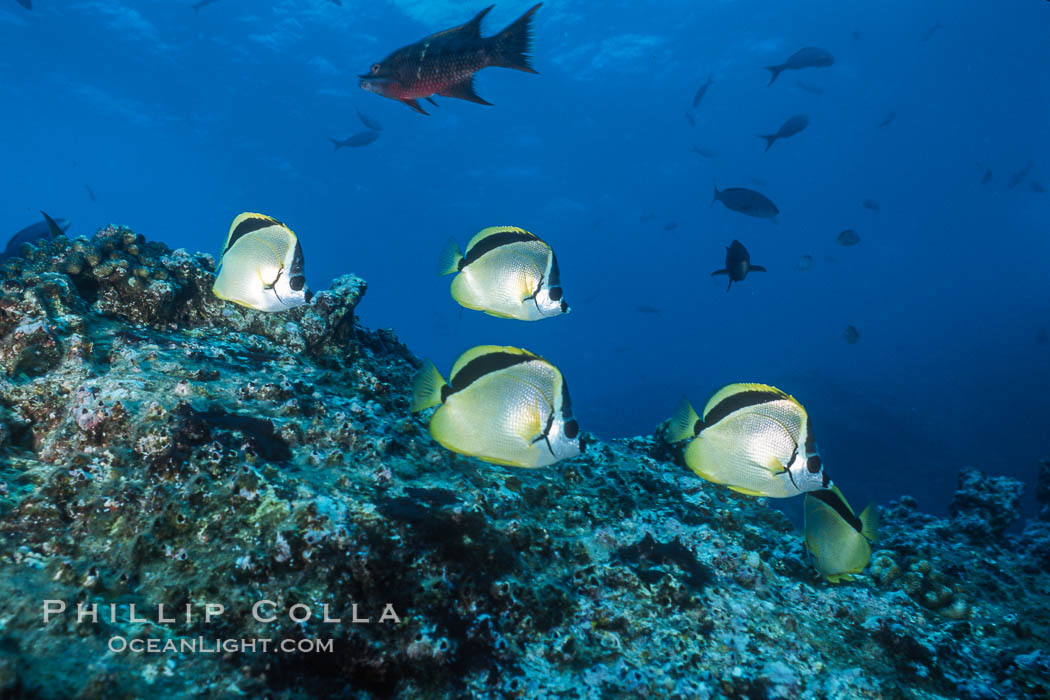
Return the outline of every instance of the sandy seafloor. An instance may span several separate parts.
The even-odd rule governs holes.
[[[211,256],[171,250],[126,229],[110,227],[89,238],[59,239],[2,264],[0,292],[0,695],[15,697],[340,697],[1017,698],[1049,695],[1050,519],[1020,520],[1021,482],[949,465],[961,475],[948,520],[921,513],[907,495],[881,507],[881,535],[869,570],[850,583],[828,584],[809,565],[798,528],[764,501],[737,495],[697,478],[658,434],[590,445],[584,455],[538,471],[495,467],[449,453],[429,438],[425,417],[408,414],[409,383],[420,362],[389,330],[363,329],[353,315],[366,283],[352,275],[339,278],[309,306],[272,316],[226,304],[209,293],[215,264]],[[245,640],[291,642],[293,651],[243,650]],[[1049,519],[1050,466],[1044,466],[1037,496]],[[76,605],[97,606],[98,617],[77,619]],[[55,612],[45,624],[45,600]],[[231,639],[235,650],[214,650]]]

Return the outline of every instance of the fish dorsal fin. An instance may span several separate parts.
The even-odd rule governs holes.
[[[477,13],[472,19],[456,28],[453,31],[461,32],[473,38],[481,38],[481,24],[484,17],[493,9],[494,5],[490,5]]]
[[[54,219],[42,210],[40,212],[44,218],[48,228],[50,236],[53,238],[64,234],[64,229],[61,228]]]
[[[480,11],[470,20],[462,24],[433,34],[427,37],[424,42],[431,42],[436,38],[459,34],[466,38],[481,39],[481,24],[483,19],[495,6],[491,5]]]
[[[250,212],[244,212],[236,217],[231,225],[223,250],[223,255],[241,238],[249,233],[274,225],[284,227],[295,239],[295,234],[280,221],[266,215]]]
[[[467,245],[462,266],[472,263],[486,253],[503,246],[519,242],[538,241],[542,242],[537,236],[521,228],[510,226],[497,226],[483,229],[474,236]]]
[[[449,377],[449,383],[453,391],[460,391],[481,377],[493,372],[518,364],[534,360],[542,360],[542,358],[524,349],[508,346],[483,345],[472,348],[461,355],[457,360],[453,367]]]
[[[793,397],[778,389],[769,385],[754,383],[734,383],[724,387],[714,394],[705,406],[703,413],[703,418],[706,425],[710,426],[736,410],[746,407],[777,400],[789,400],[798,404]]]

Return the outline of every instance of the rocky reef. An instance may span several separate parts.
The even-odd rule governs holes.
[[[0,265],[0,596],[0,695],[30,697],[329,697],[1012,698],[1050,695],[1050,521],[1030,521],[1018,535],[1019,482],[965,471],[948,520],[921,513],[906,495],[882,509],[882,530],[869,571],[850,584],[828,585],[809,566],[797,528],[763,500],[742,497],[698,479],[657,435],[590,445],[581,457],[539,471],[494,467],[449,453],[429,439],[424,420],[408,413],[408,389],[419,362],[390,331],[362,329],[353,315],[366,284],[354,276],[341,277],[305,307],[269,315],[224,303],[210,294],[215,260],[148,241],[124,228],[109,227],[90,238],[46,242]]]

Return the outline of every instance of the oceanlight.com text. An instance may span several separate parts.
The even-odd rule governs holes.
[[[334,640],[329,638],[317,639],[284,639],[276,640],[268,638],[222,639],[199,637],[186,637],[170,639],[152,638],[135,638],[129,639],[122,636],[114,636],[109,639],[108,647],[111,652],[140,654],[195,653],[233,654],[238,653],[332,653],[334,649]]]

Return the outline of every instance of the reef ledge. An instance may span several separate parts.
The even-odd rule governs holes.
[[[0,634],[0,695],[18,697],[345,697],[1012,698],[1050,695],[1050,521],[1031,521],[1017,534],[1019,482],[965,471],[948,520],[921,513],[906,495],[882,509],[882,533],[868,573],[838,586],[820,580],[805,558],[801,535],[781,512],[698,479],[658,436],[592,443],[584,455],[538,471],[493,467],[451,454],[430,440],[424,422],[408,413],[411,377],[421,364],[391,331],[361,328],[354,313],[367,285],[352,274],[338,278],[307,307],[266,315],[212,297],[213,257],[171,250],[121,227],[107,227],[89,238],[56,238],[0,264],[0,597],[5,601]]]

